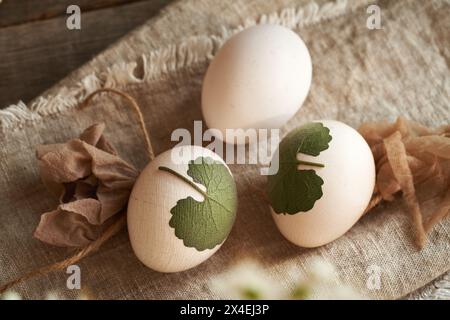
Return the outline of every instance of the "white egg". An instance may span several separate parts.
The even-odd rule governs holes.
[[[228,167],[218,155],[210,150],[197,146],[182,146],[167,151],[159,155],[147,165],[137,180],[131,193],[128,208],[128,228],[131,245],[138,259],[151,269],[162,272],[176,272],[189,269],[205,261],[219,249],[230,231],[235,218],[236,210],[236,191],[234,181]],[[234,207],[226,218],[226,225],[219,225],[213,233],[225,234],[222,241],[208,249],[202,248],[198,249],[187,241],[176,235],[175,227],[171,227],[171,219],[175,216],[170,212],[178,203],[182,199],[192,198],[197,203],[203,202],[206,198],[200,191],[209,192],[205,185],[194,181],[193,177],[188,174],[189,162],[200,157],[206,157],[217,162],[226,173],[228,180],[222,181],[221,188],[228,188],[230,196],[230,203],[234,203]],[[209,240],[211,233],[207,233],[201,224],[204,220],[194,221],[182,212],[181,219],[185,219],[183,226],[191,236],[201,240]],[[200,192],[191,185],[170,172],[161,170],[160,167],[168,168],[181,175],[199,187]],[[214,225],[220,217],[214,216],[214,210],[211,217]]]
[[[224,44],[211,63],[204,78],[202,94],[202,110],[204,119],[209,127],[220,130],[224,140],[229,143],[239,143],[239,140],[226,137],[226,129],[273,128],[279,128],[287,122],[301,107],[308,93],[310,87],[312,74],[312,64],[308,50],[301,38],[291,30],[280,26],[264,24],[248,28],[233,36]],[[243,141],[244,132],[236,136]]]
[[[272,208],[272,215],[279,230],[287,239],[298,246],[307,247],[317,247],[328,243],[338,238],[348,231],[360,218],[364,212],[371,198],[374,188],[376,175],[373,155],[368,145],[364,139],[356,130],[341,122],[329,120],[318,121],[329,129],[332,139],[329,143],[329,147],[317,156],[298,154],[297,160],[317,162],[325,165],[323,168],[299,165],[297,169],[313,169],[323,181],[322,190],[323,194],[321,198],[315,202],[313,207],[309,211],[292,214],[285,214],[275,213]]]

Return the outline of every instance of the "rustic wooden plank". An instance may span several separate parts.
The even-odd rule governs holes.
[[[67,30],[66,25],[66,17],[62,17],[15,26],[0,29],[0,109],[12,103],[17,103],[18,100],[29,101],[90,59],[109,45],[134,28],[143,23],[157,13],[169,0],[151,0],[83,13],[81,17],[82,30]]]
[[[4,0],[0,7],[0,28],[3,27],[20,24],[33,21],[43,20],[65,15],[67,7],[72,4],[75,4],[79,6],[83,12],[105,8],[143,0],[75,0],[77,1],[69,0],[38,0]]]

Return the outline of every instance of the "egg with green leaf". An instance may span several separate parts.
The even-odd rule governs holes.
[[[220,156],[210,150],[197,146],[180,146],[172,149],[161,154],[148,164],[139,177],[131,193],[128,208],[128,228],[131,245],[138,259],[151,269],[162,272],[177,272],[189,269],[203,262],[216,252],[227,238],[235,220],[237,205],[237,199],[235,182],[229,169]]]
[[[279,230],[287,239],[298,246],[307,247],[315,247],[323,245],[335,240],[348,231],[362,216],[371,198],[375,184],[375,166],[372,152],[363,137],[355,130],[342,122],[330,120],[322,120],[305,124],[291,131],[281,142],[272,160],[278,162],[278,166],[271,165],[279,170],[268,176],[267,192],[271,207],[272,215]]]

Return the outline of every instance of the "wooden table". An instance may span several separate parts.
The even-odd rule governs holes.
[[[160,9],[173,0],[4,0],[0,1],[0,109],[20,100],[28,102],[110,45],[131,30],[158,13]],[[69,30],[66,25],[66,21],[69,16],[66,12],[67,8],[71,3],[79,6],[81,10],[81,30]]]

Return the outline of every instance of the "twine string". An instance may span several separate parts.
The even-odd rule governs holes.
[[[33,270],[18,277],[0,286],[0,294],[20,283],[35,277],[45,275],[49,273],[65,269],[69,266],[78,262],[87,256],[96,251],[106,242],[112,237],[118,233],[122,228],[126,226],[126,212],[123,211],[118,214],[116,220],[94,241],[87,245],[71,256],[61,261]],[[138,117],[139,123],[145,139],[146,147],[146,151],[151,162],[154,158],[154,153],[149,134],[146,128],[143,115],[139,106],[133,97],[126,93],[115,89],[103,88],[95,91],[88,95],[79,107],[82,109],[88,106],[90,101],[97,95],[101,93],[113,93],[119,95],[129,102],[129,106],[134,110]]]
[[[133,109],[137,116],[145,141],[146,147],[146,151],[151,162],[154,158],[154,153],[149,134],[146,128],[144,117],[138,104],[134,98],[130,95],[126,93],[116,89],[108,88],[103,88],[94,91],[85,98],[80,107],[82,109],[86,108],[91,100],[97,95],[101,93],[112,93],[116,94],[120,96],[129,102],[129,106]]]
[[[0,287],[0,294],[4,293],[4,292],[17,284],[35,277],[45,275],[52,272],[60,270],[65,269],[69,266],[74,264],[81,260],[93,252],[97,250],[108,240],[113,236],[119,232],[126,224],[126,213],[121,213],[117,220],[102,233],[100,237],[82,249],[72,256],[64,260],[34,270],[30,272],[26,273],[19,277],[1,286]]]

